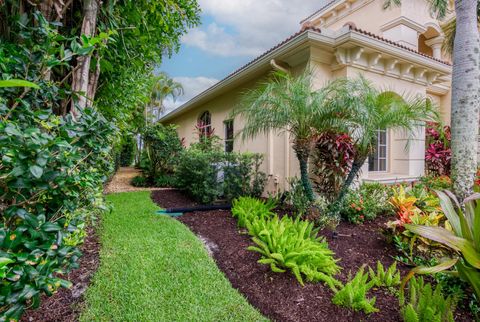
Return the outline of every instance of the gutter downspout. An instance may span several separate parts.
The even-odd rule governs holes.
[[[271,59],[270,61],[270,65],[271,65],[273,69],[277,70],[282,71],[288,74],[290,73],[289,69],[286,68],[280,65],[275,59]]]

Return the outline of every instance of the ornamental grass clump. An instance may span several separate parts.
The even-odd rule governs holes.
[[[270,218],[275,214],[271,211],[277,206],[274,200],[269,200],[265,202],[261,200],[255,198],[249,197],[241,197],[233,201],[232,213],[233,217],[237,218],[238,224],[240,227],[245,228],[249,222],[256,218]]]
[[[356,311],[364,311],[367,315],[379,311],[375,306],[376,297],[369,299],[367,297],[367,292],[375,285],[375,281],[373,280],[368,281],[369,275],[364,272],[364,267],[361,267],[352,280],[349,276],[349,282],[342,288],[338,291],[332,299],[332,302],[336,305],[350,308]]]
[[[403,290],[400,293],[400,312],[404,322],[439,321],[445,322],[448,321],[454,321],[453,314],[455,307],[455,301],[450,297],[446,298],[443,296],[441,287],[439,284],[434,290],[430,283],[424,283],[424,279],[420,277],[418,278],[412,278],[409,284],[409,290],[407,295]]]
[[[258,262],[262,264],[270,265],[272,271],[282,273],[288,270],[292,272],[303,287],[305,279],[310,282],[323,282],[329,286],[334,291],[342,284],[333,277],[341,270],[337,264],[338,260],[334,258],[334,252],[329,249],[327,243],[323,237],[318,237],[318,229],[314,229],[313,223],[296,219],[286,216],[280,219],[276,215],[271,218],[264,217],[256,218],[251,222],[247,222],[247,227],[251,236],[256,246],[251,246],[247,249],[260,253],[262,257]]]

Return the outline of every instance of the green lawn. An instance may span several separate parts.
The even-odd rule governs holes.
[[[86,293],[86,307],[81,317],[81,321],[252,321],[266,320],[233,288],[208,255],[201,243],[189,229],[175,219],[153,214],[158,208],[151,200],[148,192],[110,194],[107,198],[114,206],[114,211],[103,216],[100,233],[101,241],[100,267]]]

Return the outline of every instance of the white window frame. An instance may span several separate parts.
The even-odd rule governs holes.
[[[385,147],[385,156],[380,156],[379,152],[376,159],[378,166],[380,166],[380,160],[385,160],[385,169],[374,170],[370,170],[370,160],[373,156],[374,155],[370,155],[368,158],[368,172],[375,173],[384,173],[388,172],[389,166],[389,138],[390,140],[388,128],[384,130],[377,130],[377,143],[375,149],[376,151],[380,151],[380,147]],[[380,144],[380,137],[379,137],[381,132],[385,132],[385,144]]]

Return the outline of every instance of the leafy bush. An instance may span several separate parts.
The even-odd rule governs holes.
[[[350,222],[357,224],[362,223],[366,221],[375,219],[379,215],[387,214],[392,210],[388,202],[391,192],[387,186],[377,183],[363,183],[358,189],[349,191],[345,197],[341,209],[341,214],[343,218]]]
[[[143,139],[145,143],[145,149],[148,160],[146,173],[150,180],[153,182],[158,175],[170,174],[173,173],[175,167],[178,162],[178,159],[184,149],[182,140],[180,139],[176,130],[176,126],[172,125],[165,126],[159,123],[156,123],[145,128],[143,135]]]
[[[256,218],[270,218],[275,214],[271,211],[276,207],[276,202],[273,200],[269,200],[266,202],[260,200],[256,198],[248,197],[241,197],[233,201],[232,209],[232,213],[233,217],[237,218],[238,224],[241,227],[246,227],[247,223],[251,222]]]
[[[334,253],[328,248],[328,244],[322,237],[318,237],[318,229],[314,229],[313,223],[285,216],[280,220],[277,215],[271,218],[262,217],[258,218],[254,218],[251,222],[247,222],[247,227],[251,236],[256,246],[251,246],[247,249],[260,253],[262,257],[258,262],[262,264],[270,265],[273,272],[284,272],[289,269],[294,275],[302,286],[304,285],[304,275],[307,281],[314,282],[322,281],[334,290],[341,285],[333,276],[338,273],[340,269],[336,264],[338,260],[334,259]]]
[[[455,266],[459,276],[471,286],[478,298],[480,298],[480,204],[479,200],[480,196],[477,194],[465,199],[463,208],[452,193],[448,193],[437,191],[442,208],[451,228],[452,229],[448,229],[419,224],[406,224],[405,228],[411,232],[429,240],[439,243],[444,247],[451,250],[453,259],[431,268],[415,268],[412,272],[425,273],[433,273],[446,270],[451,267]]]
[[[386,270],[379,260],[377,263],[377,268],[376,272],[371,268],[369,268],[369,272],[370,278],[373,282],[373,285],[377,287],[386,287],[391,288],[400,285],[401,281],[401,276],[396,266],[396,261]]]
[[[332,302],[336,305],[351,308],[356,311],[363,311],[368,314],[380,311],[374,306],[375,304],[376,298],[369,299],[366,297],[369,290],[373,287],[375,282],[372,280],[368,282],[369,275],[365,273],[363,265],[356,274],[354,278],[349,277],[349,281],[336,293],[332,299]]]
[[[193,198],[199,202],[206,204],[213,202],[221,195],[222,191],[218,178],[219,169],[216,165],[221,163],[223,159],[223,153],[212,151],[206,152],[193,148],[191,148],[181,153],[175,173],[178,188],[185,191]]]
[[[426,129],[426,140],[427,146],[425,154],[425,159],[426,169],[429,174],[438,176],[449,175],[451,168],[451,152],[450,143],[451,139],[450,128],[449,126],[443,126],[441,123],[429,122]]]
[[[226,153],[217,150],[205,151],[197,148],[194,146],[181,153],[175,173],[175,179],[178,188],[185,191],[197,201],[207,204],[223,196],[229,201],[240,196],[260,196],[264,189],[266,181],[266,175],[259,170],[262,161],[262,157],[256,154],[248,153]]]
[[[291,178],[288,182],[291,189],[285,192],[285,202],[291,206],[292,206],[295,211],[298,215],[305,215],[309,213],[311,206],[312,208],[312,203],[307,196],[305,192],[303,184],[299,178]]]
[[[148,181],[148,179],[143,176],[135,176],[131,181],[131,185],[135,187],[147,187],[149,186]]]
[[[5,275],[0,292],[0,309],[1,319],[18,319],[27,305],[35,307],[39,305],[41,294],[51,295],[60,287],[67,287],[71,284],[61,278],[69,269],[77,267],[77,262],[81,254],[77,245],[83,241],[86,217],[104,208],[102,194],[103,184],[112,170],[110,144],[114,130],[113,126],[97,113],[87,109],[73,121],[71,116],[61,117],[55,116],[48,110],[32,110],[22,108],[18,115],[14,112],[12,118],[3,118],[0,122],[0,154],[2,158],[0,169],[0,176],[2,180],[0,187],[0,205],[2,224],[0,228],[0,258],[4,264],[2,270]],[[5,111],[0,98],[0,114]]]
[[[176,180],[174,175],[160,175],[155,178],[154,186],[157,187],[176,187]]]
[[[244,196],[261,197],[264,190],[267,178],[264,172],[260,171],[260,167],[263,162],[263,154],[245,153],[224,153],[225,163],[223,168],[223,196],[228,200],[232,200],[240,196]]]
[[[124,167],[129,166],[132,164],[134,158],[136,146],[135,138],[130,135],[128,135],[122,139],[121,143],[120,156],[119,154],[120,161],[119,159],[120,166]]]
[[[456,305],[451,297],[445,299],[440,286],[437,286],[433,291],[431,284],[424,282],[423,278],[413,278],[409,284],[409,294],[405,296],[405,292],[401,289],[400,298],[401,316],[405,322],[439,321],[454,321],[453,314]]]
[[[435,190],[442,190],[451,189],[452,187],[452,182],[451,178],[445,175],[439,176],[435,176],[429,175],[420,178],[420,183],[430,190],[434,191]]]
[[[330,201],[334,200],[337,196],[351,167],[355,152],[353,141],[347,134],[323,133],[317,141],[312,156],[311,167],[312,179],[316,192],[322,196],[326,197]]]

